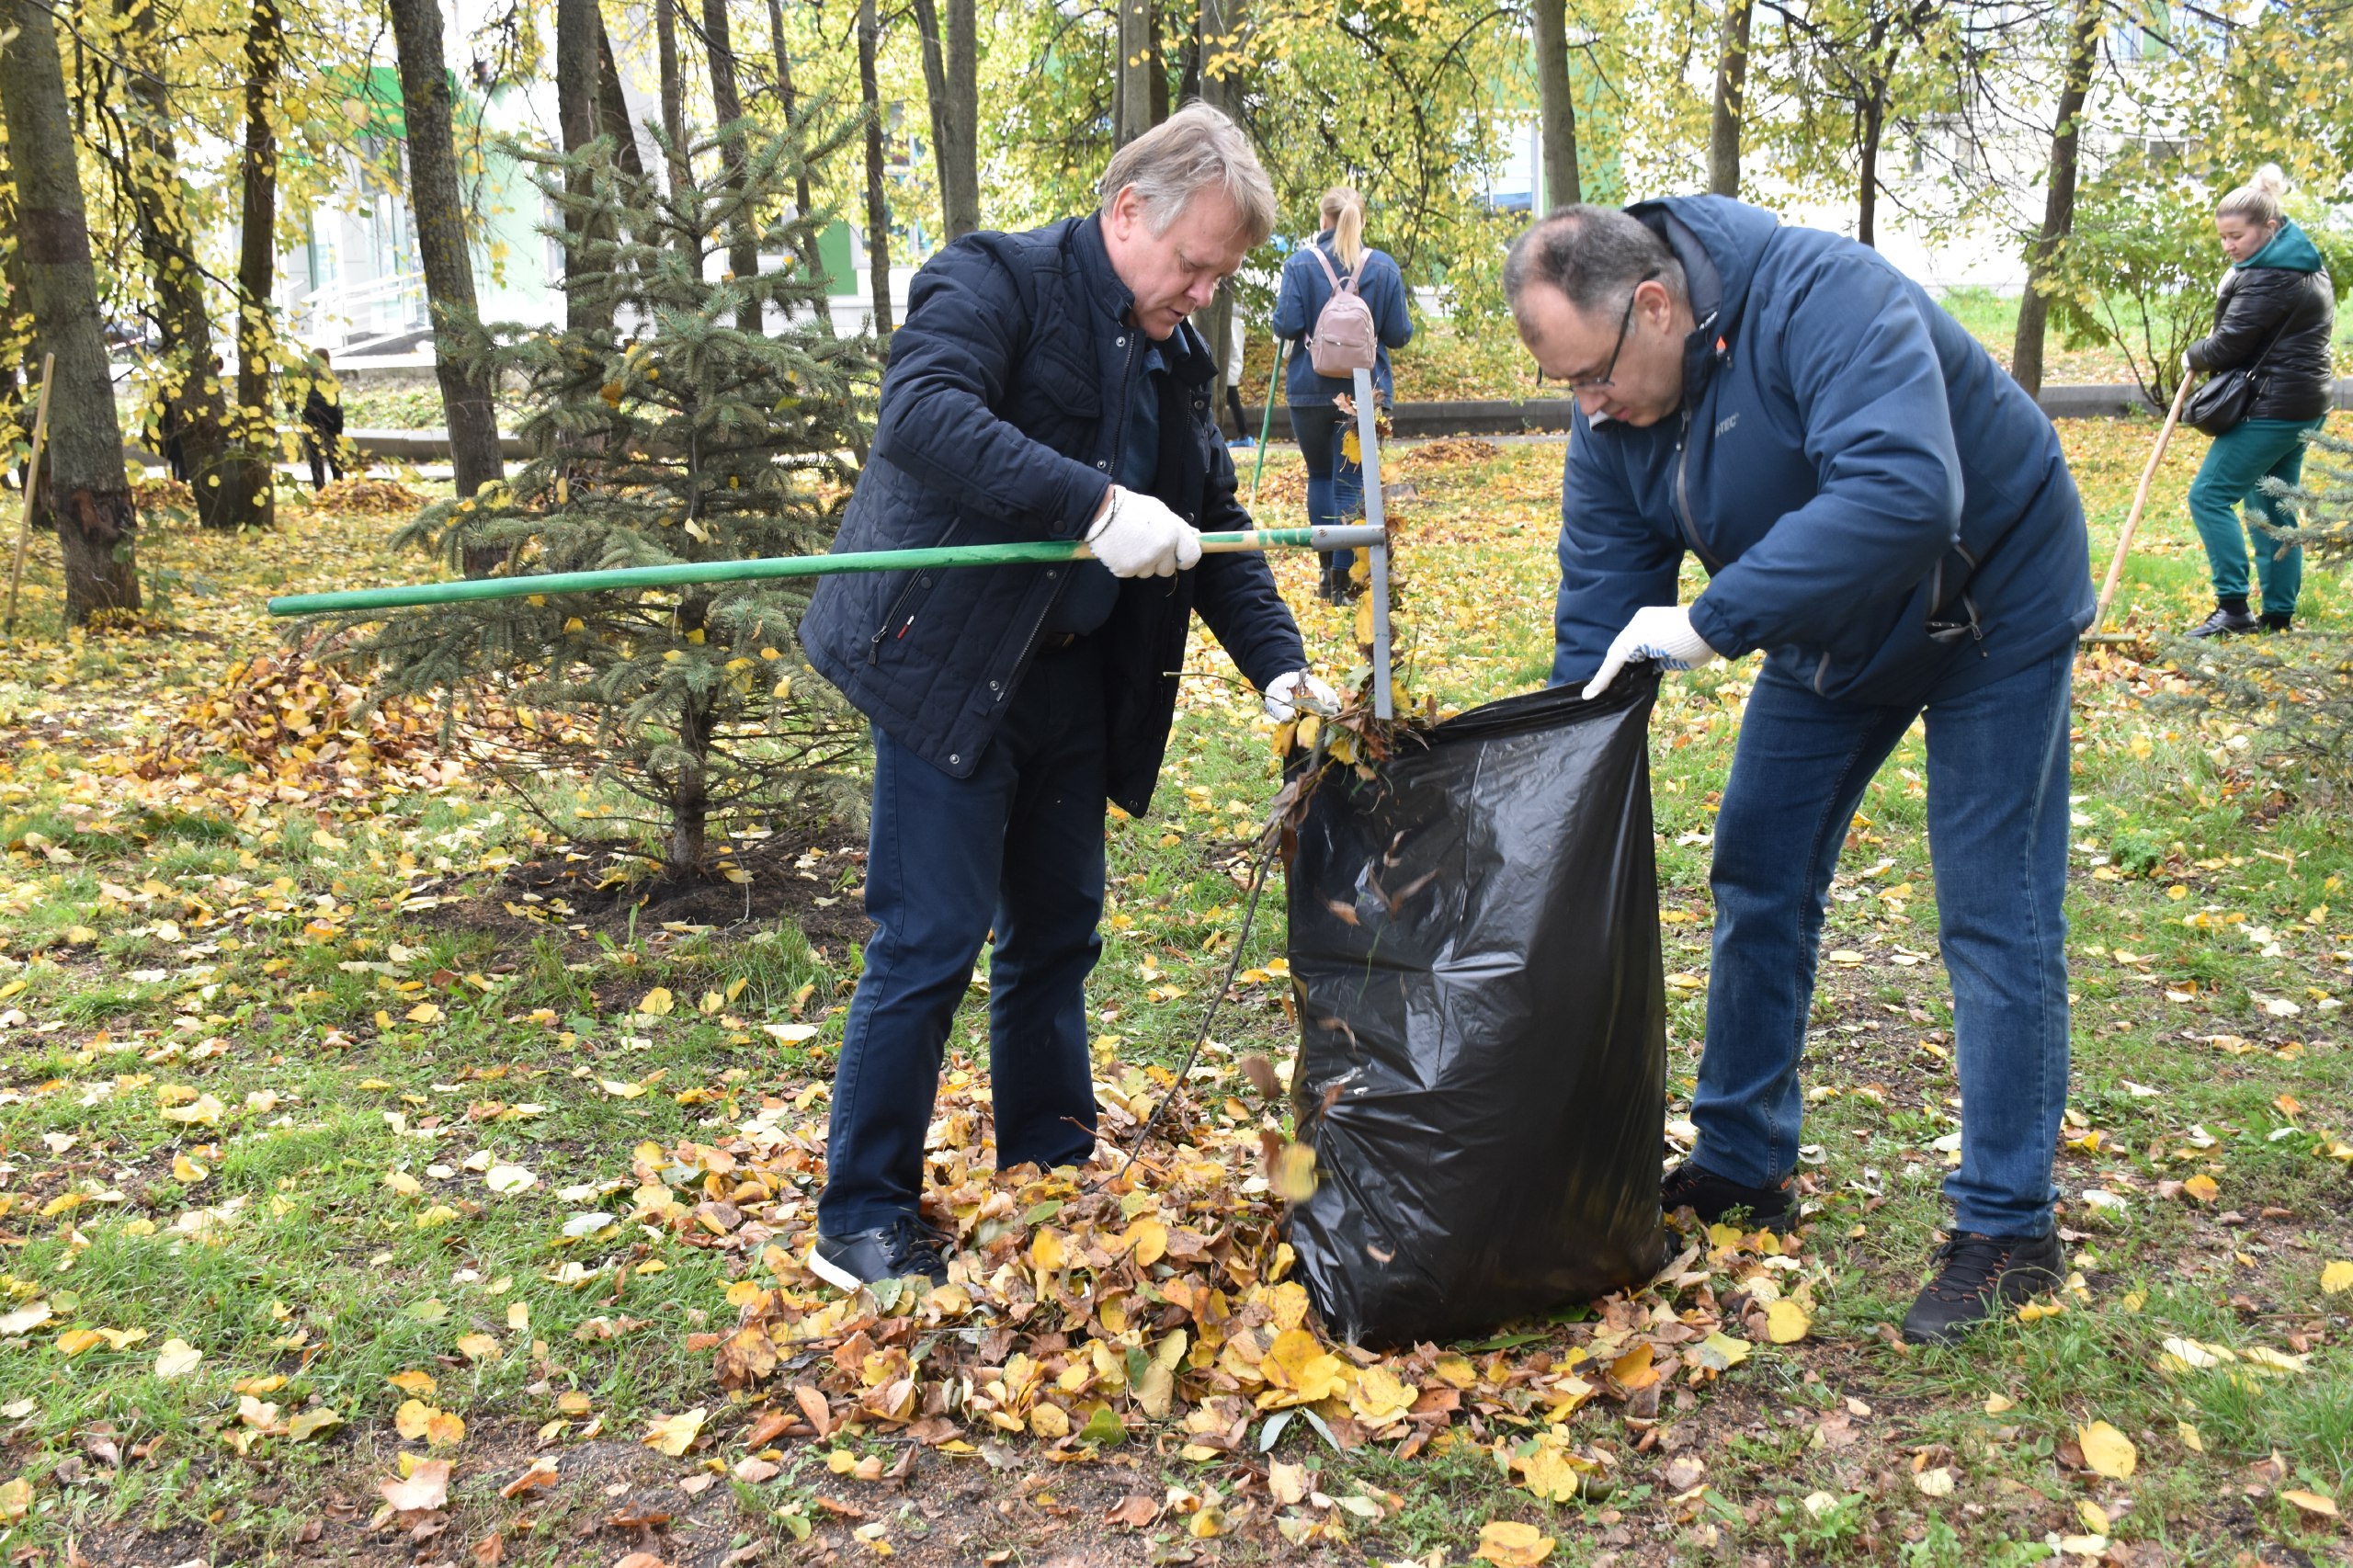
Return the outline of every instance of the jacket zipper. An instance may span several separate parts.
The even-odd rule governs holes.
[[[1711,572],[1721,569],[1721,563],[1701,540],[1689,508],[1688,486],[1688,473],[1690,456],[1692,418],[1690,407],[1683,409],[1681,429],[1677,439],[1677,472],[1675,485],[1675,498],[1678,517],[1690,546]]]
[[[893,622],[898,620],[900,612],[919,585],[926,580],[926,572],[917,571],[910,579],[871,635],[866,661],[870,666],[877,666],[883,644],[892,638]],[[950,526],[938,542],[938,546],[947,546],[961,529],[961,522]],[[904,636],[911,627],[914,617],[911,613],[904,622],[897,626],[897,635]]]

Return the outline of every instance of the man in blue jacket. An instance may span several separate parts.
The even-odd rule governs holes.
[[[800,632],[811,663],[873,722],[876,764],[865,902],[874,924],[836,1071],[813,1271],[843,1289],[904,1275],[944,1281],[943,1236],[920,1215],[925,1146],[946,1038],[983,943],[993,935],[990,1037],[997,1167],[1083,1164],[1096,1146],[1084,983],[1099,953],[1106,799],[1135,815],[1146,812],[1170,727],[1191,612],[1198,611],[1279,719],[1303,685],[1319,707],[1336,699],[1306,672],[1302,642],[1260,555],[1202,555],[1197,533],[1250,527],[1210,404],[1212,354],[1188,321],[1272,228],[1273,191],[1245,140],[1226,116],[1194,104],[1119,152],[1104,174],[1099,213],[1021,233],[975,233],[943,250],[916,276],[881,390],[876,437],[835,546],[842,551],[1085,538],[1095,559],[1064,566],[974,568],[831,576],[815,591]]]
[[[2081,506],[2050,421],[1947,312],[1871,249],[1711,196],[1554,212],[1516,241],[1505,275],[1520,334],[1543,371],[1568,385],[1579,404],[1565,468],[1553,683],[1578,682],[1594,697],[1632,659],[1682,670],[1765,649],[1716,822],[1714,950],[1691,1155],[1665,1176],[1663,1199],[1710,1220],[1738,1210],[1776,1230],[1790,1224],[1803,1103],[1799,1074],[1827,889],[1863,789],[1915,719],[1926,715],[1928,824],[1943,954],[1953,987],[1961,1113],[1961,1165],[1945,1183],[1956,1221],[1904,1324],[1912,1341],[1948,1341],[2063,1277],[2051,1176],[2068,1078],[2068,1004],[2063,950],[2071,660],[2094,607]],[[1688,551],[1711,579],[1690,605],[1678,605],[1677,571]]]

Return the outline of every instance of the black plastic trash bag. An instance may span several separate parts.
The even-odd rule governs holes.
[[[1496,701],[1438,725],[1366,782],[1353,768],[1333,767],[1308,801],[1289,873],[1290,954],[1303,1036],[1291,1086],[1300,1140],[1315,1149],[1318,1186],[1288,1220],[1302,1278],[1331,1333],[1373,1348],[1483,1335],[1501,1324],[1647,1280],[1665,1257],[1659,1192],[1665,1096],[1665,1009],[1645,734],[1657,679],[1631,670],[1597,702],[1562,687]]]

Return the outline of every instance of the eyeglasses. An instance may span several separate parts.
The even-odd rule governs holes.
[[[1654,280],[1658,276],[1657,270],[1654,269],[1645,273],[1630,292],[1608,360],[1598,377],[1569,381],[1563,384],[1571,394],[1606,390],[1613,385],[1614,370],[1620,355],[1630,329],[1636,294],[1642,283]]]

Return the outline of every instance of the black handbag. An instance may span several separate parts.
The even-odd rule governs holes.
[[[2245,420],[2265,383],[2258,372],[2295,314],[2292,308],[2263,351],[2247,364],[2212,374],[2184,403],[2180,422],[2213,437],[2222,437]]]

